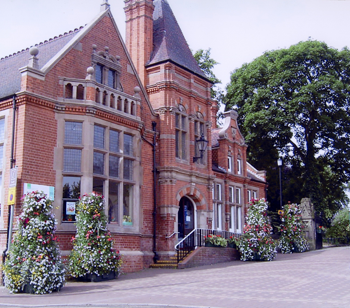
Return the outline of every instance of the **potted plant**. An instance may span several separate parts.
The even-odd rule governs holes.
[[[205,241],[205,246],[208,247],[227,247],[227,240],[219,235],[215,235],[209,234],[209,235],[204,237]]]
[[[25,195],[23,202],[23,209],[18,222],[18,230],[15,235],[3,268],[5,276],[5,285],[11,292],[15,293],[19,292],[41,294],[50,293],[54,291],[59,291],[63,286],[65,278],[65,270],[61,258],[55,234],[55,220],[52,211],[52,203],[43,192],[34,191]]]
[[[70,275],[74,278],[84,281],[98,281],[117,278],[119,274],[121,263],[120,254],[113,249],[113,242],[111,234],[107,228],[107,219],[103,209],[104,207],[104,198],[99,194],[94,192],[90,194],[86,194],[81,198],[77,207],[76,220],[77,234],[72,240],[74,245],[73,250],[69,258],[69,265]]]
[[[238,246],[242,261],[273,261],[277,254],[275,241],[270,236],[273,227],[268,223],[267,216],[267,210],[268,206],[265,199],[252,199],[249,205],[243,234],[238,242]]]
[[[301,215],[301,211],[298,204],[293,204],[289,203],[284,206],[283,211],[279,212],[280,217],[282,223],[279,228],[281,234],[279,242],[279,247],[282,253],[304,252],[309,250],[309,245],[307,240],[304,236],[303,229],[303,224]]]
[[[231,248],[237,248],[237,244],[239,241],[239,239],[232,235],[232,237],[231,235],[227,241],[227,246]]]

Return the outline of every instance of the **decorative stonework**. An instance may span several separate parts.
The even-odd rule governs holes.
[[[315,224],[314,215],[314,209],[310,199],[308,198],[303,198],[301,201],[300,208],[303,222],[304,226],[305,237],[309,240],[310,249],[315,249],[316,247],[316,239],[315,228],[316,228]]]

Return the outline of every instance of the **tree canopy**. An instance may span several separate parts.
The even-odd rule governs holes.
[[[208,78],[212,81],[214,85],[211,89],[211,97],[217,101],[220,107],[223,97],[223,91],[216,85],[221,83],[221,82],[215,75],[213,71],[214,66],[220,63],[217,62],[217,61],[211,58],[211,49],[209,48],[208,50],[198,49],[193,55],[199,66]]]
[[[343,184],[350,180],[350,113],[350,51],[346,48],[340,51],[329,47],[323,42],[309,40],[292,46],[288,49],[283,49],[265,52],[262,56],[234,71],[231,75],[231,83],[227,86],[226,109],[238,108],[240,127],[249,146],[248,156],[253,164],[269,171],[276,170],[276,162],[278,155],[283,155],[284,165],[289,171],[288,181],[294,184],[290,188],[298,192],[298,197],[311,197],[318,213],[328,219],[338,210],[346,199]],[[291,201],[299,203],[300,199]]]

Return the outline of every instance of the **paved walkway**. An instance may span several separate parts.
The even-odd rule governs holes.
[[[117,280],[95,283],[84,283],[68,282],[60,292],[46,295],[11,294],[4,287],[0,287],[0,307],[36,307],[43,306],[52,308],[61,306],[78,307],[112,307],[163,308],[186,307],[265,308],[283,307],[314,308],[346,308],[350,307],[350,247],[339,247],[307,252],[302,254],[283,255],[279,254],[274,262],[245,262],[237,261],[233,262],[182,270],[160,269],[150,269],[137,273],[123,275]]]

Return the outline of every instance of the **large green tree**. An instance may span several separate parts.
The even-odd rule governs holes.
[[[221,82],[215,75],[213,71],[213,68],[219,63],[211,57],[211,49],[209,48],[208,50],[198,49],[193,55],[197,62],[199,66],[208,78],[209,79],[213,82],[213,86],[211,89],[211,97],[217,101],[219,106],[219,108],[221,104],[224,96],[223,90],[218,87],[218,84],[221,84]]]
[[[276,160],[279,154],[284,157],[284,176],[287,168],[289,177],[284,179],[297,193],[298,197],[311,197],[321,218],[328,219],[338,210],[346,199],[343,184],[350,180],[350,165],[349,161],[350,147],[350,51],[346,48],[340,51],[329,47],[322,42],[308,40],[294,45],[289,48],[266,52],[260,57],[236,70],[231,75],[231,81],[227,88],[226,109],[234,108],[238,109],[240,126],[249,146],[249,159],[259,168],[263,168],[275,172],[270,180],[272,182],[277,179]],[[283,191],[288,195],[288,188]],[[290,200],[295,203],[301,200]]]

